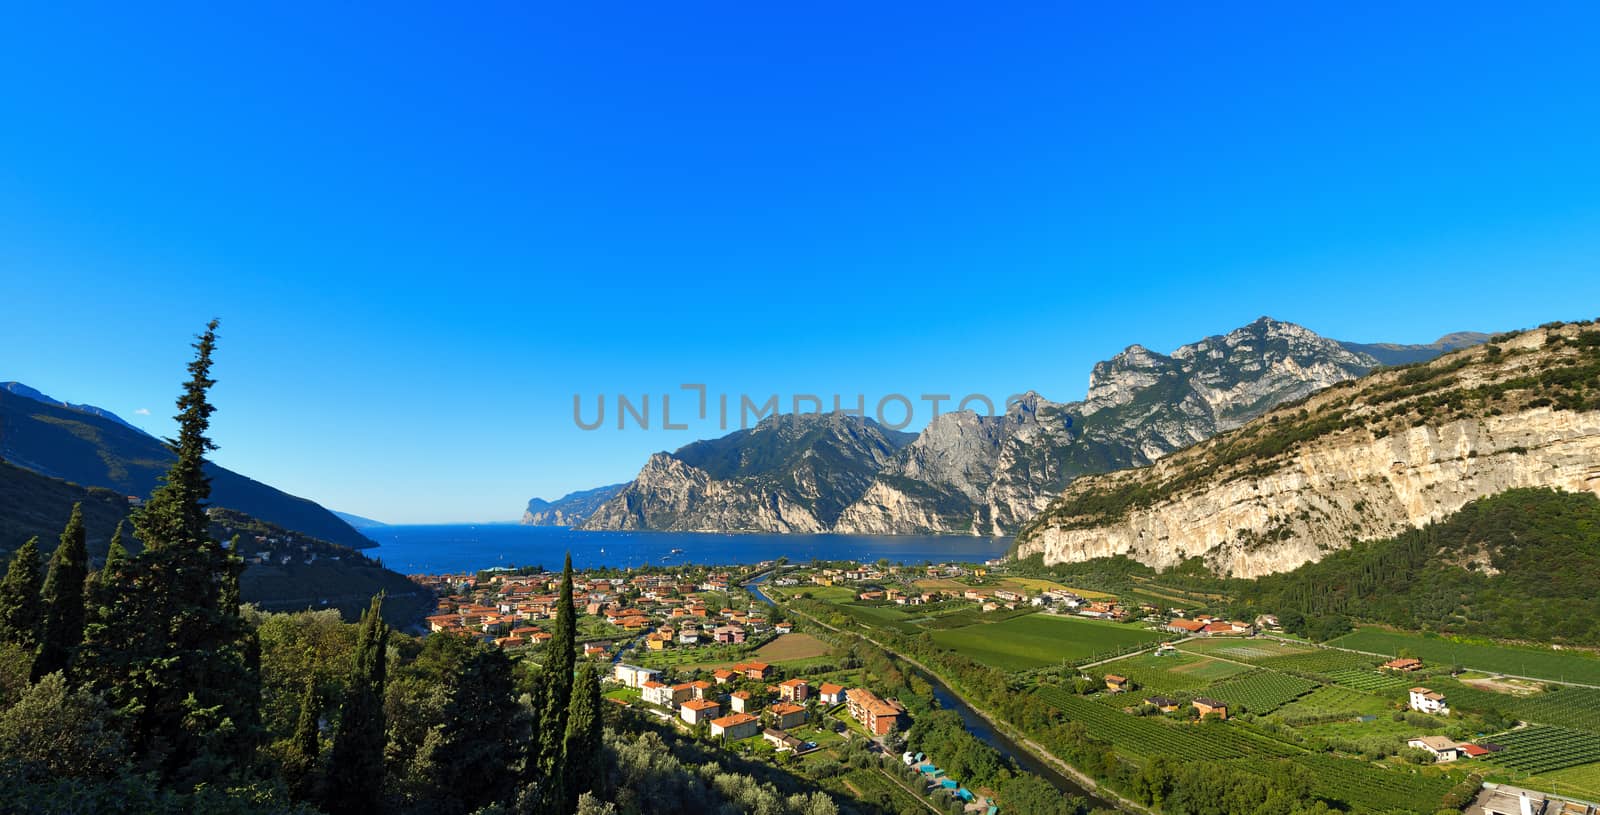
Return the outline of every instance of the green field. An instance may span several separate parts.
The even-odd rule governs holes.
[[[1551,724],[1592,732],[1600,733],[1600,689],[1580,688],[1568,688],[1527,697],[1501,697],[1509,701],[1500,708],[1517,717],[1528,721]]]
[[[1334,683],[1360,691],[1371,693],[1384,694],[1404,690],[1416,684],[1419,679],[1401,674],[1381,671],[1368,667],[1360,668],[1344,668],[1326,671],[1319,674]]]
[[[1326,797],[1348,803],[1361,809],[1378,812],[1401,810],[1430,813],[1438,810],[1443,798],[1455,784],[1448,776],[1406,769],[1385,769],[1363,761],[1315,755],[1295,759],[1314,771],[1316,792]]]
[[[1119,674],[1129,677],[1141,691],[1172,692],[1202,688],[1214,681],[1242,673],[1250,669],[1235,663],[1180,652],[1174,655],[1158,656],[1148,653],[1129,657],[1102,665],[1095,669],[1096,674]]]
[[[1257,660],[1257,664],[1276,670],[1311,674],[1321,676],[1329,676],[1337,672],[1353,670],[1374,672],[1379,660],[1364,655],[1331,649],[1318,649],[1313,651]]]
[[[1241,706],[1244,710],[1259,714],[1268,713],[1308,693],[1317,687],[1316,683],[1296,677],[1265,670],[1258,670],[1212,685],[1205,693],[1233,706]]]
[[[1533,726],[1493,736],[1486,740],[1505,747],[1503,751],[1484,757],[1483,761],[1517,772],[1530,773],[1544,773],[1590,763],[1600,762],[1600,734],[1549,726]]]
[[[1600,798],[1600,763],[1591,763],[1540,774],[1523,779],[1518,783],[1529,788],[1544,790],[1592,801]]]
[[[1081,723],[1096,737],[1111,741],[1116,747],[1138,755],[1177,755],[1192,759],[1222,759],[1245,756],[1241,741],[1227,725],[1219,722],[1202,725],[1168,724],[1156,718],[1134,716],[1094,702],[1057,688],[1045,688],[1038,692],[1041,699],[1061,709],[1068,718]]]
[[[1389,706],[1386,701],[1374,696],[1345,688],[1333,686],[1322,686],[1275,711],[1275,717],[1291,723],[1297,719],[1343,715],[1353,718],[1364,715],[1378,715],[1388,712]]]
[[[960,628],[934,631],[931,637],[941,646],[961,653],[981,663],[1003,670],[1025,670],[1114,653],[1129,646],[1160,641],[1164,636],[1157,632],[1111,623],[1040,614],[1031,614],[994,623],[981,623]]]
[[[1397,632],[1375,628],[1364,628],[1329,643],[1339,647],[1395,656],[1402,650],[1407,650],[1426,662],[1441,666],[1458,665],[1492,672],[1563,682],[1574,682],[1600,685],[1600,659],[1576,652],[1475,642],[1459,642],[1434,636]]]
[[[1183,642],[1179,647],[1183,650],[1248,663],[1257,663],[1264,659],[1311,652],[1309,648],[1289,645],[1271,640],[1263,639],[1242,640],[1233,638],[1214,638],[1212,639],[1193,639]]]

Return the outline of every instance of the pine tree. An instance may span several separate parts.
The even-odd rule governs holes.
[[[40,585],[38,578],[38,538],[29,538],[11,557],[11,566],[6,568],[5,580],[0,581],[0,640],[18,645],[30,652],[38,647],[38,637],[46,620],[38,600]]]
[[[213,410],[207,399],[217,323],[213,320],[195,344],[196,353],[178,405],[179,436],[166,442],[175,459],[162,483],[132,518],[135,532],[145,550],[105,571],[104,589],[88,627],[81,663],[86,678],[109,698],[123,723],[133,753],[143,769],[191,784],[222,781],[251,760],[260,734],[260,691],[256,638],[239,614],[235,584],[242,565],[235,555],[210,537],[206,505],[211,490],[204,456],[216,447],[206,435]]]
[[[424,773],[434,799],[430,810],[445,813],[468,813],[492,804],[509,802],[516,789],[518,753],[527,736],[526,724],[514,694],[511,661],[502,649],[478,646],[449,680],[442,721],[431,741],[431,751]]]
[[[284,776],[293,797],[302,801],[310,800],[314,796],[317,762],[321,747],[319,725],[321,714],[321,698],[313,678],[309,679],[302,697],[295,731],[289,745],[288,755],[284,763]]]
[[[603,791],[604,781],[602,699],[598,669],[592,661],[586,659],[578,671],[572,698],[565,737],[565,764],[566,780],[563,785],[568,801],[568,811],[575,810],[579,795],[590,792],[598,794]]]
[[[93,600],[104,595],[105,591],[114,583],[118,568],[122,567],[129,558],[129,553],[123,543],[125,522],[119,520],[110,541],[105,562],[100,570],[94,573],[90,599],[86,601],[86,605],[92,613]]]
[[[41,593],[43,620],[40,652],[33,666],[33,681],[37,681],[45,675],[58,671],[66,673],[83,638],[85,619],[84,590],[87,577],[87,560],[86,537],[81,504],[74,504],[68,523],[52,556]]]
[[[573,575],[570,553],[565,558],[556,617],[541,674],[543,710],[540,719],[539,763],[547,801],[557,806],[563,805],[569,797],[560,789],[565,782],[564,759],[565,736],[572,695],[575,654],[576,625],[572,583]]]
[[[384,702],[386,681],[388,628],[382,620],[381,611],[383,596],[378,595],[361,618],[354,664],[347,686],[339,727],[333,743],[327,780],[326,808],[334,815],[358,815],[380,811],[382,807],[386,737]]]
[[[39,646],[42,625],[41,588],[40,575],[41,567],[37,538],[31,538],[13,553],[6,575],[0,583],[0,641],[17,644],[30,652]]]

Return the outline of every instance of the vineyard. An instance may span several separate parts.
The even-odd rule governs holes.
[[[1375,659],[1364,655],[1331,649],[1320,649],[1312,652],[1267,658],[1257,661],[1259,665],[1276,670],[1317,675],[1326,675],[1333,671],[1354,670],[1363,670],[1372,671],[1377,663]]]
[[[1576,652],[1456,641],[1438,637],[1390,631],[1374,628],[1364,628],[1331,642],[1336,646],[1383,654],[1396,654],[1401,650],[1407,650],[1426,662],[1445,666],[1456,664],[1475,669],[1563,682],[1579,682],[1589,684],[1600,684],[1600,659]]]
[[[1452,789],[1454,782],[1448,777],[1411,771],[1389,770],[1361,761],[1316,755],[1296,759],[1315,773],[1315,787],[1319,795],[1348,803],[1359,808],[1380,812],[1407,810],[1419,812],[1433,812],[1439,809],[1443,797]]]
[[[1406,689],[1417,682],[1417,678],[1397,674],[1380,672],[1369,667],[1361,668],[1344,668],[1322,672],[1320,675],[1333,683],[1360,691],[1379,694],[1389,693]]]
[[[1503,751],[1486,756],[1483,760],[1513,771],[1534,774],[1600,761],[1600,734],[1549,726],[1533,726],[1492,737],[1488,740],[1503,747]]]
[[[1180,755],[1192,759],[1228,759],[1245,755],[1239,740],[1224,724],[1192,725],[1167,725],[1154,718],[1133,716],[1083,698],[1058,688],[1045,688],[1038,692],[1040,698],[1063,711],[1069,719],[1080,722],[1096,737],[1109,740],[1117,747],[1139,755]]]
[[[1202,688],[1214,680],[1221,679],[1250,670],[1243,666],[1188,654],[1160,657],[1147,654],[1127,658],[1103,665],[1097,670],[1124,675],[1129,678],[1141,689],[1158,692],[1175,692]]]
[[[1514,716],[1528,721],[1554,724],[1600,734],[1600,689],[1580,688],[1569,688],[1514,700],[1511,704],[1501,707]]]
[[[1217,683],[1207,690],[1207,694],[1232,705],[1241,706],[1247,711],[1260,714],[1268,713],[1308,693],[1317,687],[1316,683],[1296,677],[1269,671],[1257,671]]]

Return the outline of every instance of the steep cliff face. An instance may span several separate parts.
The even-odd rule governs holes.
[[[1219,571],[1247,577],[1291,569],[1355,540],[1387,536],[1443,518],[1470,501],[1516,487],[1546,487],[1600,493],[1600,333],[1584,326],[1563,326],[1524,333],[1490,345],[1457,352],[1421,366],[1381,372],[1278,409],[1246,425],[1143,468],[1079,479],[1019,534],[1014,551],[1019,557],[1040,553],[1049,563],[1123,554],[1160,568],[1200,555]]]
[[[554,501],[547,501],[537,498],[531,499],[520,520],[523,525],[574,527],[580,525],[600,506],[620,492],[627,484],[615,484],[602,487],[570,493]]]
[[[1301,398],[1336,383],[1360,376],[1378,365],[1378,361],[1292,323],[1263,318],[1227,334],[1207,338],[1164,355],[1136,345],[1094,366],[1084,402],[1055,403],[1031,393],[994,419],[964,414],[943,415],[888,464],[858,502],[843,513],[837,531],[861,533],[958,532],[995,535],[1011,534],[1046,507],[1058,492],[1078,476],[1143,465],[1249,420],[1282,402]]]
[[[870,419],[837,413],[824,415],[783,415],[762,420],[757,426],[718,439],[691,444],[673,453],[653,454],[636,479],[597,509],[581,526],[585,529],[646,529],[676,531],[754,531],[810,533],[828,531],[843,510],[862,494],[889,457],[913,437],[887,430]]]

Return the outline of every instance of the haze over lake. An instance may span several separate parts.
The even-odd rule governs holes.
[[[629,567],[683,563],[720,564],[753,563],[784,556],[795,562],[814,559],[874,561],[881,558],[900,563],[955,560],[979,562],[1003,555],[1011,539],[959,536],[899,536],[744,534],[581,531],[558,527],[541,527],[510,524],[389,525],[362,531],[380,544],[364,553],[381,559],[387,567],[404,573],[464,572],[499,566],[541,565],[559,570],[565,553],[571,551],[576,569],[604,566]]]

